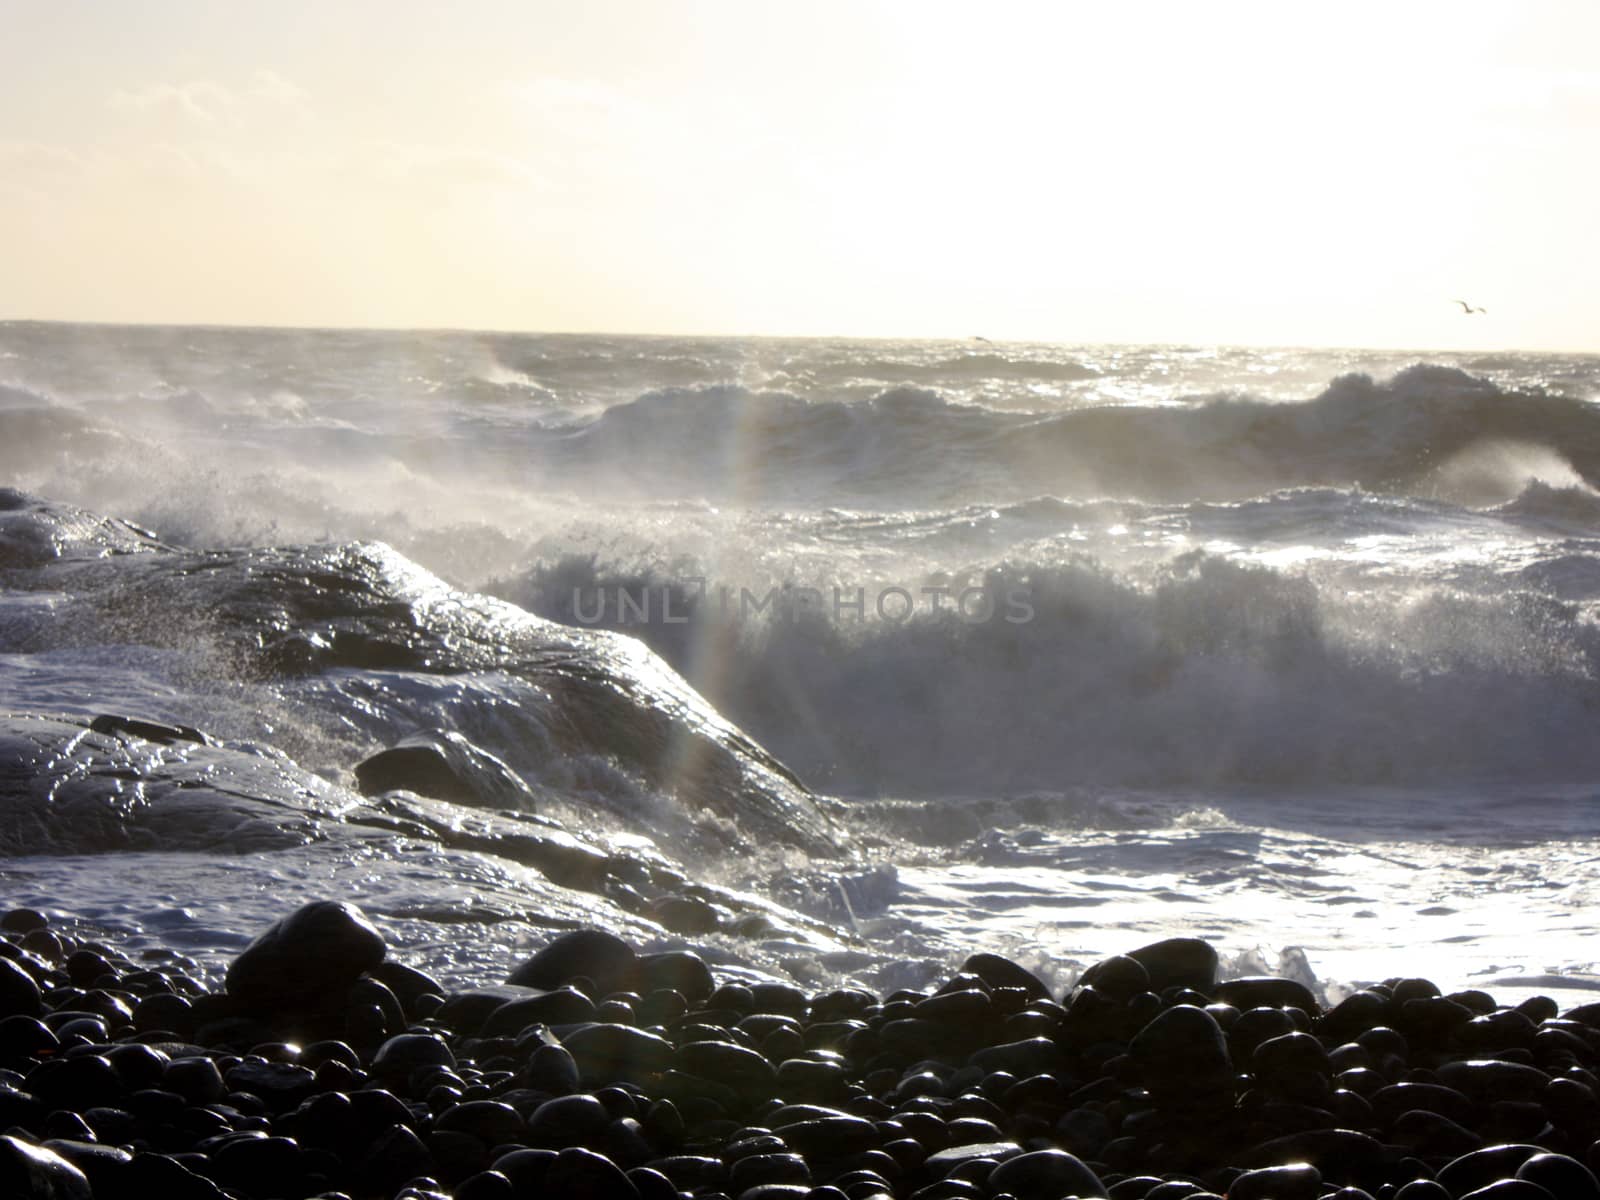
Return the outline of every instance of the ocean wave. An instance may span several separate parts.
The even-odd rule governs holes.
[[[816,787],[873,795],[997,794],[1084,783],[1138,787],[1428,783],[1474,780],[1583,778],[1600,766],[1600,750],[1588,735],[1600,700],[1600,640],[1579,607],[1533,590],[1479,595],[1412,582],[1354,597],[1301,576],[1194,551],[1143,573],[1119,572],[1085,555],[1054,564],[999,562],[967,580],[995,596],[1026,596],[1028,620],[972,620],[922,604],[906,621],[852,596],[756,610],[643,567],[614,572],[593,556],[570,556],[499,586],[500,593],[552,619],[621,629],[645,640],[720,708]]]
[[[1423,364],[1407,368],[1385,383],[1360,374],[1342,376],[1313,399],[1291,404],[1232,392],[1165,405],[1102,405],[1041,414],[1006,411],[955,401],[931,389],[895,388],[853,403],[727,386],[659,390],[608,409],[594,420],[530,450],[529,473],[568,481],[579,471],[631,492],[646,489],[748,500],[891,498],[908,504],[963,495],[1011,500],[1038,494],[1135,498],[1151,501],[1229,500],[1292,487],[1358,487],[1372,491],[1499,503],[1558,460],[1575,481],[1600,480],[1600,408],[1559,393],[1509,391],[1457,369]],[[1519,475],[1515,455],[1500,455],[1499,489],[1463,496],[1461,456],[1505,445],[1546,456]]]

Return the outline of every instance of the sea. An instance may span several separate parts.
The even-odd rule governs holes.
[[[602,924],[646,948],[697,947],[722,971],[880,990],[935,984],[975,949],[1010,955],[1062,988],[1093,961],[1173,935],[1210,939],[1232,974],[1287,974],[1332,1000],[1365,983],[1415,974],[1512,1001],[1541,992],[1570,1005],[1600,996],[1600,358],[1582,355],[1128,345],[149,327],[0,322],[0,564],[0,899],[76,919],[134,945],[176,947],[210,971],[295,903],[334,896],[362,904],[400,957],[455,983],[498,977],[558,929]],[[482,784],[452,796],[375,791],[355,770],[373,755],[418,735],[458,750]]]

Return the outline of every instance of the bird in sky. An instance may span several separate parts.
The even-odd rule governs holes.
[[[1475,307],[1462,300],[1458,299],[1452,302],[1459,304],[1462,308],[1465,315],[1480,314],[1486,314],[1487,310],[1481,307]]]

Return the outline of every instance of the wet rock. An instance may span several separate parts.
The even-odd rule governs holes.
[[[669,895],[657,899],[650,904],[648,914],[668,930],[685,935],[698,935],[714,932],[719,928],[720,918],[715,906],[699,898],[683,895]]]
[[[514,1035],[533,1025],[564,1025],[591,1022],[596,1019],[596,1006],[590,998],[573,988],[564,986],[555,990],[510,1001],[494,1011],[483,1024],[480,1035],[484,1037]]]
[[[387,954],[384,939],[356,905],[338,901],[319,901],[303,906],[265,931],[231,963],[226,979],[228,993],[257,1013],[313,1007],[343,995],[362,973],[379,964]]]
[[[557,1095],[575,1091],[580,1084],[580,1072],[577,1064],[569,1051],[562,1045],[541,1044],[534,1051],[523,1073],[522,1082],[529,1088]]]
[[[1453,1200],[1451,1193],[1435,1181],[1430,1179],[1417,1179],[1407,1183],[1395,1193],[1394,1200]]]
[[[94,1200],[89,1181],[83,1172],[56,1152],[14,1136],[0,1134],[0,1194],[18,1200]]]
[[[997,1165],[987,1175],[987,1185],[991,1193],[1009,1193],[1021,1200],[1053,1200],[1066,1195],[1107,1198],[1108,1193],[1098,1176],[1077,1157],[1061,1150],[1045,1149],[1019,1155]]]
[[[1140,1031],[1129,1045],[1129,1054],[1153,1094],[1174,1098],[1180,1096],[1194,1098],[1230,1090],[1233,1082],[1233,1069],[1222,1030],[1213,1017],[1203,1009],[1179,1004],[1164,1011]]]
[[[1452,1088],[1479,1102],[1499,1100],[1537,1100],[1551,1080],[1546,1073],[1526,1064],[1498,1059],[1477,1059],[1449,1062],[1441,1065],[1436,1072],[1439,1084]]]
[[[49,924],[48,918],[36,910],[25,908],[18,908],[7,911],[0,919],[0,930],[20,934],[25,934],[38,930],[46,929]]]
[[[751,1099],[766,1099],[776,1094],[777,1074],[771,1063],[754,1051],[730,1042],[689,1042],[677,1049],[674,1066],[684,1073],[724,1084]]]
[[[1211,993],[1215,999],[1234,1005],[1242,1010],[1256,1007],[1299,1008],[1313,1016],[1321,1010],[1306,985],[1294,980],[1267,976],[1254,976],[1229,980],[1218,984]]]
[[[975,1143],[942,1149],[927,1156],[918,1171],[919,1176],[930,1180],[943,1179],[961,1168],[963,1164],[982,1159],[992,1160],[998,1163],[1004,1162],[1023,1153],[1022,1147],[1015,1142],[1003,1141],[996,1143]]]
[[[288,1063],[258,1062],[245,1061],[229,1070],[224,1079],[228,1087],[232,1092],[246,1092],[259,1098],[270,1112],[281,1112],[297,1104],[316,1087],[316,1075],[308,1069]]]
[[[94,1193],[100,1200],[104,1200],[126,1190],[127,1170],[134,1156],[128,1151],[118,1147],[71,1140],[53,1140],[45,1143],[45,1148],[58,1154],[84,1173]]]
[[[1023,989],[1030,999],[1050,999],[1050,993],[1045,984],[1029,970],[1001,956],[988,953],[977,953],[968,957],[961,966],[961,973],[975,975],[992,988],[1001,987],[1014,987]]]
[[[31,975],[16,963],[6,958],[0,958],[0,1017],[22,1016],[27,1017],[38,1017],[44,1012],[40,989]]]
[[[372,1143],[359,1170],[359,1177],[374,1190],[386,1194],[391,1194],[408,1180],[426,1174],[434,1169],[433,1155],[413,1130],[403,1125],[393,1125]]]
[[[805,1160],[797,1154],[776,1152],[751,1154],[740,1158],[731,1165],[730,1182],[736,1195],[763,1184],[784,1184],[809,1185],[811,1181],[810,1170]]]
[[[968,1060],[972,1065],[986,1072],[1005,1071],[1020,1077],[1043,1073],[1053,1073],[1064,1068],[1066,1061],[1065,1051],[1052,1039],[1040,1037],[981,1048],[971,1054]]]
[[[371,1065],[374,1072],[392,1078],[406,1079],[413,1072],[423,1067],[432,1066],[456,1067],[457,1061],[448,1044],[439,1036],[432,1034],[401,1034],[384,1041],[373,1056]]]
[[[26,1060],[41,1054],[54,1054],[60,1044],[57,1034],[33,1016],[13,1015],[0,1021],[0,1065],[22,1065]]]
[[[623,1171],[604,1156],[582,1148],[568,1148],[560,1151],[545,1175],[544,1186],[548,1195],[566,1197],[576,1200],[639,1200],[639,1193]]]
[[[51,1107],[79,1111],[98,1106],[115,1104],[124,1097],[127,1091],[107,1059],[98,1054],[48,1060],[32,1071],[27,1078],[28,1090]]]
[[[1313,1129],[1280,1137],[1258,1145],[1244,1154],[1244,1165],[1252,1167],[1276,1166],[1304,1162],[1317,1167],[1326,1180],[1358,1182],[1379,1167],[1384,1157],[1383,1147],[1375,1138],[1357,1131],[1334,1129]]]
[[[1460,1200],[1563,1200],[1563,1198],[1538,1185],[1518,1179],[1502,1179],[1464,1195]]]
[[[1208,995],[1216,982],[1218,959],[1216,952],[1207,942],[1193,938],[1171,938],[1132,951],[1127,955],[1144,966],[1150,977],[1150,990],[1159,993],[1169,987],[1189,988]]]
[[[458,1104],[441,1113],[435,1124],[435,1130],[470,1134],[487,1146],[501,1145],[518,1141],[526,1134],[527,1126],[521,1115],[510,1105],[494,1100],[475,1100]]]
[[[461,804],[535,812],[536,800],[533,792],[504,761],[478,747],[456,731],[432,730],[411,734],[390,747],[363,760],[354,770],[358,789],[365,795],[376,795],[391,791],[409,791],[420,795]]]
[[[560,988],[581,978],[591,981],[596,990],[594,999],[624,988],[636,965],[636,957],[631,947],[615,935],[599,929],[583,929],[569,932],[558,937],[514,970],[507,982],[512,985],[550,990]]]
[[[640,957],[637,961],[637,976],[642,990],[667,989],[678,993],[691,1003],[701,1002],[712,993],[714,986],[713,977],[703,958],[691,951],[668,951]]]
[[[1318,1200],[1323,1191],[1321,1173],[1312,1165],[1301,1163],[1247,1171],[1233,1180],[1228,1189],[1229,1200]]]
[[[836,1159],[875,1148],[880,1140],[879,1132],[872,1123],[861,1118],[840,1114],[799,1121],[782,1126],[781,1134],[787,1144],[807,1158],[823,1158]]]
[[[514,1200],[517,1194],[516,1190],[508,1177],[498,1171],[491,1170],[478,1173],[468,1178],[454,1189],[452,1194],[453,1200]]]
[[[197,1105],[212,1104],[221,1100],[227,1090],[223,1076],[213,1060],[200,1057],[186,1057],[172,1060],[165,1069],[162,1084],[164,1089],[178,1094],[191,1104]]]
[[[558,1148],[566,1145],[583,1144],[606,1129],[611,1124],[612,1116],[594,1095],[578,1094],[554,1098],[538,1106],[530,1115],[527,1122],[527,1136],[534,1145]]]
[[[658,1036],[632,1026],[609,1024],[595,1024],[578,1029],[565,1037],[562,1043],[577,1065],[582,1078],[596,1083],[623,1082],[642,1083],[672,1066],[675,1050],[671,1043]]]
[[[1530,1157],[1517,1168],[1514,1178],[1533,1183],[1543,1187],[1561,1200],[1600,1200],[1600,1182],[1587,1166],[1566,1155],[1543,1152]]]
[[[1081,986],[1092,986],[1105,996],[1117,1002],[1122,1002],[1138,993],[1150,990],[1150,974],[1143,964],[1131,956],[1119,955],[1094,964],[1087,970],[1079,981]]]

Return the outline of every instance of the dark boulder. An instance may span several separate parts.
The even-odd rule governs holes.
[[[362,761],[354,768],[358,791],[370,796],[392,791],[409,791],[423,796],[468,805],[535,811],[537,801],[532,791],[503,760],[478,747],[456,731],[432,730],[415,733]]]
[[[267,1013],[287,1009],[319,1008],[340,1000],[361,974],[383,961],[386,951],[385,940],[357,906],[341,901],[319,901],[305,905],[260,934],[231,964],[226,977],[227,992],[253,1011]]]

